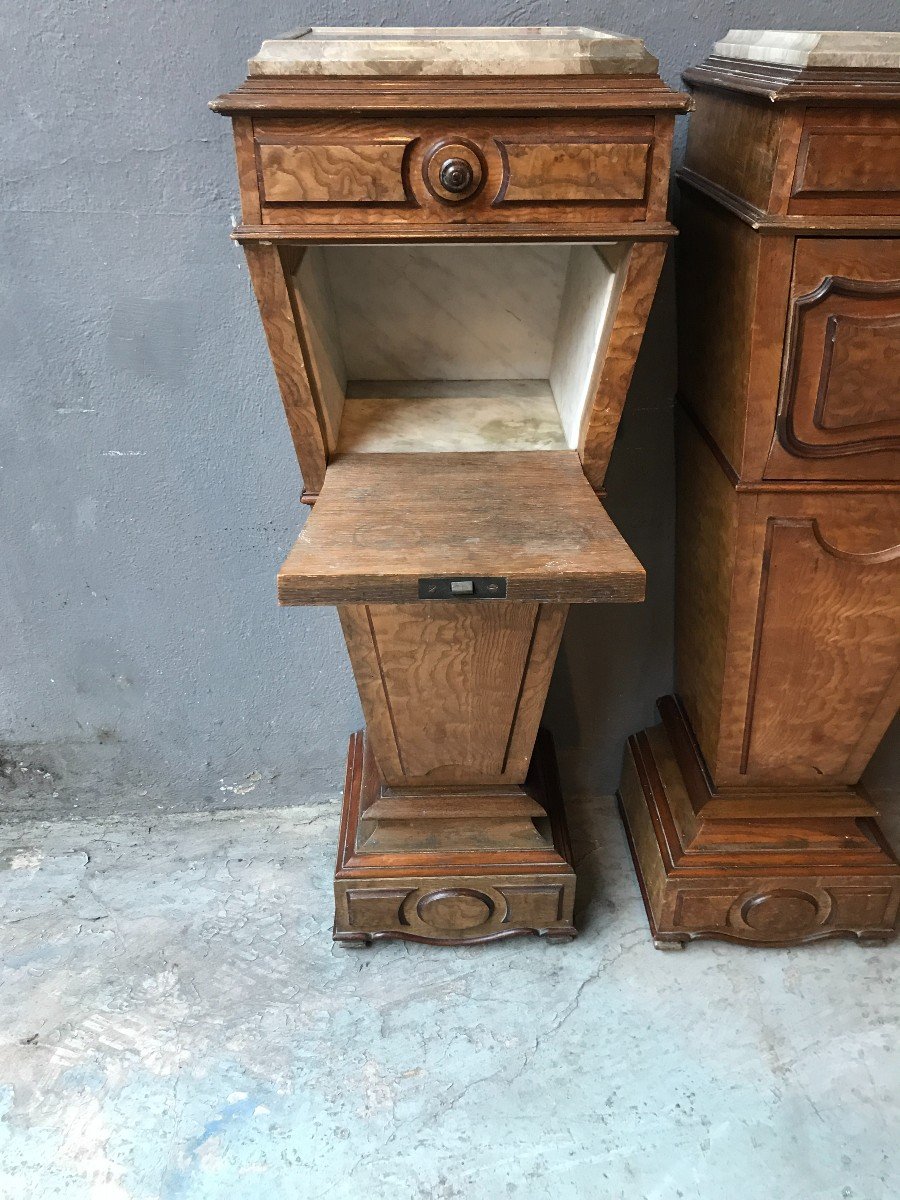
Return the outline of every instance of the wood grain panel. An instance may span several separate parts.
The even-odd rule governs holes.
[[[765,472],[766,479],[894,479],[900,476],[900,239],[803,239],[797,247],[792,284],[785,367],[778,406],[777,439],[772,444]]]
[[[526,776],[568,607],[531,604],[437,602],[344,606],[339,610],[366,718],[369,737],[382,774],[389,785],[426,786],[449,783],[474,786],[489,783],[521,783]]]
[[[747,224],[705,197],[689,191],[683,195],[680,217],[681,234],[676,245],[679,310],[679,389],[681,398],[706,428],[736,474],[748,481],[762,478],[772,441],[783,358],[782,347],[788,308],[794,240],[791,236],[759,237]]]
[[[233,120],[233,133],[241,203],[242,218],[243,224],[257,224],[261,221],[260,190],[253,132],[252,119],[247,116],[236,116]]]
[[[869,757],[893,717],[900,695],[900,545],[894,544],[899,531],[885,515],[874,549],[860,548],[865,532],[832,518],[824,528],[817,518],[769,518],[757,621],[757,642],[752,667],[741,771],[759,780],[776,773],[779,779],[855,781],[851,760],[865,738]]]
[[[324,483],[327,452],[326,432],[316,407],[306,363],[301,333],[295,308],[293,290],[287,279],[298,263],[297,253],[287,248],[284,252],[289,261],[285,265],[278,247],[271,245],[245,245],[244,250],[284,408],[306,490],[316,493]]]
[[[900,418],[900,313],[894,315],[875,317],[833,315],[829,317],[826,333],[826,352],[823,362],[814,415],[814,424],[821,430],[857,430]]]
[[[686,168],[763,211],[769,208],[778,160],[786,112],[760,100],[714,92],[701,92],[695,99],[685,157]]]
[[[410,605],[370,606],[369,612],[382,666],[386,697],[394,714],[405,780],[472,783],[502,777],[506,750],[538,616],[538,605],[489,604],[485,605],[424,602]]]
[[[263,184],[262,223],[280,229],[315,229],[317,237],[330,226],[343,237],[366,226],[381,233],[457,229],[461,220],[474,229],[488,225],[498,229],[523,223],[554,226],[539,230],[543,238],[559,227],[646,221],[652,147],[654,179],[668,162],[672,117],[647,114],[596,116],[562,112],[551,117],[499,114],[490,119],[474,114],[459,119],[427,111],[414,118],[407,115],[260,116],[253,121]],[[451,204],[432,184],[435,174],[460,145],[468,146],[477,167],[478,186]],[[654,197],[655,212],[664,217],[659,194]]]
[[[527,772],[566,622],[569,606],[564,604],[541,604],[535,624],[527,662],[518,695],[516,716],[511,728],[505,754],[504,775],[515,780],[524,779]]]
[[[737,549],[738,497],[712,452],[688,418],[680,413],[676,425],[677,506],[676,511],[676,686],[706,760],[713,765],[717,760],[723,692],[725,681],[732,587]]]
[[[843,111],[816,107],[808,109],[805,116],[788,210],[792,214],[822,215],[857,214],[872,216],[900,215],[900,113],[895,102],[883,108],[856,106]]]
[[[638,602],[643,597],[644,572],[584,478],[576,451],[511,451],[475,453],[374,453],[339,456],[329,467],[325,483],[311,516],[278,576],[279,600],[286,605],[417,601],[419,578],[436,576],[462,579],[502,575],[506,580],[509,600]]]
[[[736,492],[693,422],[679,421],[676,647],[678,689],[714,781],[722,787],[807,784],[821,788],[858,779],[893,716],[897,701],[892,678],[900,663],[900,557],[894,548],[900,529],[900,495],[889,493]]]
[[[792,194],[803,197],[836,194],[900,192],[900,134],[821,132],[805,134],[800,147],[800,160]]]
[[[396,142],[376,142],[369,144],[333,144],[319,143],[293,144],[259,143],[258,150],[265,203],[322,203],[357,204],[404,203],[407,199],[403,178],[403,162],[408,143],[401,140]]]
[[[642,200],[646,190],[650,141],[578,143],[567,142],[535,143],[504,142],[497,140],[505,160],[507,181],[495,203]]]
[[[368,606],[364,604],[344,604],[337,607],[338,613],[366,720],[368,739],[375,752],[379,766],[386,779],[402,779],[405,773],[400,751],[399,739],[392,711],[388,703],[380,658]]]
[[[656,291],[666,252],[666,243],[635,243],[631,248],[623,274],[623,280],[618,298],[612,297],[608,336],[597,357],[579,443],[579,450],[585,475],[596,490],[602,487],[650,310]]]

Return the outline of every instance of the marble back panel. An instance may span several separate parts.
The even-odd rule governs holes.
[[[472,246],[419,246],[329,247],[325,252],[347,379],[410,380],[548,379],[571,247],[562,245]]]

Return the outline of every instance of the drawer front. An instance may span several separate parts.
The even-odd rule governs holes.
[[[776,430],[765,471],[766,479],[900,480],[900,239],[799,239],[797,246],[788,315],[788,328]]]
[[[259,168],[265,202],[272,204],[292,203],[311,204],[365,204],[404,203],[406,199],[403,164],[407,144],[403,140],[395,142],[386,141],[367,144],[328,142],[308,144],[284,142],[258,144]]]
[[[666,178],[653,170],[655,117],[622,117],[599,119],[575,114],[550,120],[510,116],[491,126],[436,118],[258,118],[253,122],[262,224],[309,227],[377,225],[387,233],[470,224],[498,226],[531,221],[566,225],[593,222],[631,222],[665,218]]]
[[[900,497],[897,493],[776,494],[765,497],[742,496],[737,556],[744,582],[735,598],[730,625],[725,710],[732,713],[720,746],[730,783],[767,783],[854,783],[880,741],[900,702]]]
[[[865,111],[837,113],[823,109],[810,109],[806,116],[800,142],[788,210],[790,214],[875,215],[900,214],[900,112],[871,112]]]
[[[501,203],[531,204],[545,202],[642,201],[645,193],[650,147],[647,141],[550,143],[505,141],[498,143],[504,161],[505,180],[498,198]]]

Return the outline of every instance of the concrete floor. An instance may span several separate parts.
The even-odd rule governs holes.
[[[500,1200],[641,1200],[886,1200],[900,1195],[900,1069],[897,1045],[897,949],[828,943],[798,951],[758,951],[708,944],[665,955],[652,948],[623,836],[610,801],[570,805],[574,841],[581,854],[582,936],[568,947],[521,940],[469,951],[385,944],[363,952],[333,948],[330,938],[330,879],[337,828],[337,804],[320,808],[45,824],[12,823],[2,831],[0,886],[4,917],[0,1012],[0,1197],[4,1200],[312,1200]]]

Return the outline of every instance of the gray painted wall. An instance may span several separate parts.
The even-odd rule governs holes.
[[[7,93],[3,122],[0,317],[4,368],[0,415],[3,570],[0,574],[0,737],[3,807],[56,814],[304,802],[340,790],[347,736],[362,720],[334,611],[277,609],[273,577],[302,520],[295,462],[241,253],[227,238],[239,208],[228,124],[207,111],[206,100],[243,79],[243,63],[264,36],[300,24],[588,24],[643,35],[671,84],[730,26],[898,29],[897,0],[792,1],[618,0],[606,3],[457,0],[311,4],[207,0],[178,4],[136,0],[4,2],[3,20]],[[652,720],[654,698],[672,687],[672,514],[671,409],[675,378],[673,287],[669,266],[637,370],[609,477],[610,511],[650,572],[644,607],[584,607],[571,617],[547,709],[571,792],[614,788],[624,735]],[[878,755],[880,781],[898,778],[896,739]]]

